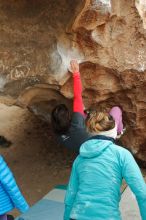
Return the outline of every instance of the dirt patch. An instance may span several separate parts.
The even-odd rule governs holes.
[[[0,135],[2,135],[12,142],[12,145],[8,148],[4,148],[0,147],[0,152],[5,158],[16,178],[17,182],[21,188],[23,193],[30,205],[34,204],[37,201],[41,198],[57,184],[63,184],[67,183],[70,172],[71,165],[75,156],[68,152],[63,148],[56,143],[55,138],[51,130],[40,120],[33,115],[28,111],[15,106],[10,107],[0,104]],[[13,213],[15,216],[19,214],[15,210]]]

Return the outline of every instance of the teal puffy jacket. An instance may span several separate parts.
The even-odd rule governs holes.
[[[13,208],[17,208],[22,213],[28,210],[29,207],[27,203],[21,193],[16,183],[12,173],[8,167],[2,156],[0,156],[0,215],[5,214],[13,209]]]
[[[121,215],[119,209],[119,204],[121,196],[120,189],[122,183],[122,179],[124,178],[136,197],[139,207],[142,218],[142,220],[146,220],[146,185],[143,178],[140,170],[131,153],[127,150],[115,144],[109,140],[95,139],[91,139],[82,144],[80,150],[80,154],[74,162],[69,183],[65,199],[65,207],[64,220],[74,219],[79,220],[121,220]]]

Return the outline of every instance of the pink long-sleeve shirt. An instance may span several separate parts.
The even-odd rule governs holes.
[[[80,74],[79,72],[75,72],[74,74],[73,72],[73,87],[74,95],[73,108],[73,112],[78,112],[82,114],[83,116],[84,114],[84,108],[82,96],[82,85],[81,81]]]

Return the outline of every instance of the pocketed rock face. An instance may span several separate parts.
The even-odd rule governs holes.
[[[84,58],[85,62],[81,66],[81,72],[83,84],[83,94],[85,105],[88,107],[92,106],[103,109],[106,108],[107,110],[114,105],[118,105],[121,106],[124,112],[124,120],[127,130],[122,139],[123,143],[127,147],[142,160],[146,160],[146,149],[145,151],[146,137],[145,133],[146,127],[146,101],[145,97],[146,93],[146,43],[145,36],[146,38],[146,31],[144,28],[144,16],[142,19],[140,12],[136,9],[134,1],[113,0],[111,1],[87,1],[82,10],[76,19],[73,25],[73,30],[76,34],[76,39],[85,56]],[[66,97],[71,95],[69,91],[71,81],[62,87],[61,91]]]
[[[124,121],[127,128],[126,134],[122,138],[124,145],[128,147],[141,159],[146,161],[146,75],[146,17],[145,19],[146,7],[145,0],[128,1],[124,0],[64,0],[60,1],[46,0],[28,0],[8,1],[0,0],[0,72],[0,101],[9,104],[16,104],[23,107],[27,107],[36,114],[42,116],[45,120],[49,120],[49,116],[48,112],[58,103],[64,102],[71,105],[72,94],[72,80],[67,68],[71,59],[76,58],[81,61],[80,67],[83,84],[83,95],[85,106],[88,108],[110,109],[113,105],[118,105],[122,107],[124,112]]]

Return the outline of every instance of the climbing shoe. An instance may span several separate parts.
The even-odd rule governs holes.
[[[0,147],[5,148],[7,148],[12,144],[10,140],[9,142],[4,136],[0,136]]]
[[[7,215],[7,220],[14,220],[14,217],[11,215]]]

